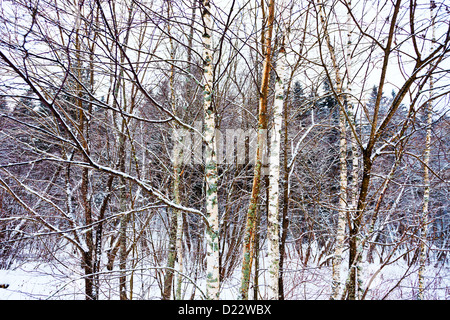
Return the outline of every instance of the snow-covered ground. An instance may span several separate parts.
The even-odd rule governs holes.
[[[83,299],[84,283],[81,271],[77,270],[76,264],[66,264],[64,268],[56,262],[48,263],[35,263],[27,262],[8,270],[0,270],[0,300],[68,299]],[[407,300],[416,299],[418,290],[417,272],[418,266],[413,264],[410,268],[404,259],[400,258],[393,263],[384,266],[378,262],[372,263],[363,263],[361,270],[363,277],[363,289],[370,283],[370,287],[366,295],[365,299],[386,299]],[[311,261],[306,267],[301,260],[291,252],[286,265],[285,286],[285,295],[288,300],[305,300],[328,299],[330,293],[331,271],[329,266],[317,266],[317,261]],[[450,299],[450,263],[437,263],[432,262],[427,266],[425,284],[426,288],[425,299],[433,299],[446,300]],[[133,273],[133,285],[134,299],[159,299],[161,294],[155,274],[156,269],[141,268]],[[104,272],[103,277],[100,299],[118,299],[117,291],[118,281],[117,273]],[[236,299],[239,293],[240,271],[238,267],[233,277],[222,284],[221,299]],[[261,259],[261,274],[259,281],[261,298],[265,297],[265,284],[264,259]],[[186,281],[184,299],[190,299],[193,291],[193,286]],[[200,289],[204,289],[204,282],[200,277],[195,281]],[[195,299],[201,299],[200,291],[195,290]],[[345,265],[341,273],[344,280],[345,275]],[[250,288],[250,298],[254,289]]]
[[[10,270],[0,270],[0,283],[9,287],[0,289],[0,300],[29,300],[50,299],[54,298],[61,299],[75,299],[82,298],[83,287],[84,283],[82,279],[71,279],[70,275],[65,275],[57,271],[48,264],[41,264],[27,263],[16,269]]]

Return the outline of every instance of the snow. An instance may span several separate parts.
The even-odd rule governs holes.
[[[8,284],[8,288],[0,288],[0,300],[36,300],[40,299],[63,300],[83,300],[84,283],[81,270],[76,270],[73,264],[66,263],[64,267],[56,262],[27,262],[9,270],[0,270],[0,285]],[[370,287],[367,294],[366,299],[413,300],[417,298],[418,286],[417,276],[418,264],[409,265],[406,260],[398,255],[399,259],[392,258],[393,263],[384,265],[375,259],[374,263],[363,262],[362,266],[363,284],[364,289],[370,282]],[[318,254],[312,253],[306,266],[293,248],[289,248],[287,255],[285,278],[285,296],[287,300],[328,300],[331,290],[331,266],[324,265],[321,261],[317,261]],[[448,263],[430,261],[426,269],[425,282],[426,290],[424,299],[435,300],[450,300],[450,267]],[[156,268],[147,268],[140,266],[134,272],[133,299],[160,300],[161,292],[155,279]],[[113,300],[118,299],[118,280],[117,273],[113,272],[104,272],[100,300]],[[235,299],[239,296],[240,278],[240,266],[238,266],[232,277],[221,285],[221,299]],[[260,259],[260,276],[259,280],[260,298],[264,298],[267,293],[267,255],[262,251]],[[193,287],[187,280],[183,286],[186,290],[184,299],[190,299]],[[195,280],[197,285],[203,292],[206,284],[204,278],[200,277]],[[345,262],[341,273],[344,281],[346,274],[346,265]],[[201,299],[200,291],[196,290],[195,299]],[[249,291],[252,300],[253,289],[252,284]],[[193,266],[189,266],[188,270],[193,273]],[[375,275],[371,283],[370,278]]]
[[[55,298],[56,299],[83,299],[83,288],[84,282],[78,278],[71,280],[69,275],[65,275],[58,272],[49,265],[45,265],[33,263],[27,263],[19,268],[12,270],[0,270],[0,284],[6,284],[10,286],[0,289],[0,300],[39,300]]]

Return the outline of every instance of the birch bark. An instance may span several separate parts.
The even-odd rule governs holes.
[[[434,84],[432,75],[430,75],[429,85],[430,89],[430,100],[427,104],[426,114],[427,118],[427,124],[424,157],[424,185],[423,204],[421,222],[422,225],[420,243],[420,262],[418,274],[418,281],[419,287],[418,300],[424,300],[424,279],[425,275],[427,252],[426,254],[428,228],[429,214],[430,181],[428,165],[430,161],[431,137],[432,111],[433,106],[432,103]],[[430,52],[434,52],[435,34],[435,27],[434,29],[435,21],[434,12],[435,4],[434,0],[430,0],[430,13],[432,32],[432,40]]]
[[[212,104],[213,92],[212,30],[211,6],[209,0],[203,0],[203,9],[202,16],[204,31],[202,38],[203,46],[204,87],[203,96],[205,153],[204,152],[206,189],[206,215],[208,223],[206,230],[206,242],[207,250],[206,263],[207,267],[206,292],[207,298],[212,300],[219,298],[219,291],[220,285],[219,280],[219,231],[218,208],[217,179],[217,164],[215,134],[215,115],[214,108]]]
[[[348,117],[350,121],[350,125],[354,127],[356,133],[358,124],[356,112],[356,103],[352,93],[353,80],[352,63],[352,36],[353,32],[352,29],[353,25],[350,11],[352,4],[350,0],[346,4],[348,10],[347,17],[347,38],[346,59],[347,81],[346,96]],[[357,187],[359,167],[358,146],[354,133],[350,135],[351,149],[350,155],[352,162],[352,167],[350,191],[350,203],[352,212],[354,215],[357,204]]]
[[[269,283],[268,300],[279,300],[279,284],[280,252],[279,241],[280,235],[279,206],[280,158],[281,135],[282,125],[285,83],[284,79],[286,66],[286,52],[283,44],[279,52],[279,57],[276,69],[277,78],[275,86],[275,99],[273,107],[273,125],[270,145],[269,170],[268,224],[267,239],[268,237],[269,279]]]
[[[265,132],[267,128],[267,102],[271,65],[271,48],[274,14],[275,0],[270,0],[268,8],[269,11],[266,24],[266,28],[263,35],[263,49],[264,55],[263,70],[259,101],[258,130],[257,138],[256,159],[255,164],[251,198],[247,214],[246,226],[245,230],[243,250],[243,261],[240,294],[240,299],[248,300],[248,293],[250,276],[254,253],[254,244],[256,228],[256,220],[258,200],[260,191],[262,159],[265,145]]]
[[[183,264],[183,216],[181,211],[177,209],[177,215],[176,219],[177,221],[176,234],[177,268],[178,272],[177,279],[177,283],[175,297],[176,300],[181,300],[181,288],[182,284]],[[174,194],[176,204],[181,202],[179,192],[180,174],[180,168],[178,167],[174,170],[176,170],[178,174],[174,183],[174,190],[177,190]]]
[[[335,73],[335,89],[337,97],[339,101],[339,119],[340,141],[339,152],[340,174],[340,187],[339,198],[338,221],[336,231],[336,242],[334,256],[332,266],[332,290],[331,299],[336,299],[339,294],[339,292],[341,285],[341,279],[340,270],[342,262],[342,258],[345,236],[345,225],[347,210],[347,149],[346,126],[346,118],[345,114],[343,96],[341,95],[342,91],[342,82],[335,54],[334,47],[332,46],[329,34],[322,3],[317,3],[319,12],[320,19],[327,47],[329,51],[332,62],[332,66]]]
[[[353,78],[352,67],[352,26],[353,28],[351,13],[351,8],[352,4],[350,0],[346,4],[348,12],[347,13],[347,46],[346,59],[347,81],[346,96],[348,126],[351,127],[350,132],[350,140],[351,148],[349,154],[349,158],[352,164],[350,176],[349,196],[350,198],[348,202],[349,212],[353,221],[358,216],[357,207],[358,179],[359,180],[359,151],[357,140],[355,135],[358,131],[357,128],[358,124],[356,112],[356,103],[352,93]],[[356,278],[358,282],[358,293],[362,295],[362,285],[360,285],[362,252],[359,252],[355,267],[356,269]],[[361,239],[357,238],[356,240],[359,250],[362,251],[361,243]],[[345,230],[345,223],[343,226]]]
[[[178,222],[179,210],[172,209],[171,212],[169,224],[170,225],[169,232],[169,243],[167,268],[164,280],[164,288],[162,300],[169,300],[171,296],[174,273],[173,269],[177,258],[178,251],[176,246],[177,242]],[[180,204],[179,192],[180,168],[180,151],[178,148],[174,148],[174,152],[172,161],[174,178],[173,179],[173,194],[175,203]],[[170,94],[170,102],[173,114],[176,114],[175,87],[174,89],[174,66],[171,64],[169,80]],[[168,23],[167,30],[169,39],[170,53],[171,62],[175,60],[175,54],[171,32],[170,23]],[[168,2],[167,13],[169,19],[171,12],[171,6]],[[175,135],[175,140],[180,138],[176,135]],[[176,145],[179,141],[174,141]]]

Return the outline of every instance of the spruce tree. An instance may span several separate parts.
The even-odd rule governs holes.
[[[25,95],[20,98],[14,109],[14,115],[22,115],[24,116],[31,115],[35,106],[34,99],[34,94],[32,89],[31,88],[26,91]]]

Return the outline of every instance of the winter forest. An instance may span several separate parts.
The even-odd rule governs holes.
[[[443,0],[0,0],[0,299],[173,300],[207,299],[276,300],[450,299],[450,186],[450,2]]]

